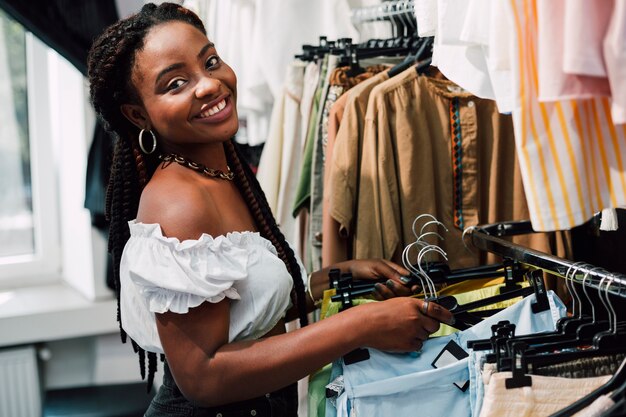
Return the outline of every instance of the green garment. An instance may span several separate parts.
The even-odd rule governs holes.
[[[312,104],[310,117],[308,125],[306,142],[301,172],[296,191],[296,195],[292,212],[294,219],[301,210],[309,205],[311,189],[311,178],[315,138],[318,126],[317,122],[322,92],[326,78],[328,57],[326,56],[322,62],[318,84]]]
[[[330,382],[330,378],[332,369],[332,364],[328,364],[313,374],[309,377],[308,394],[308,417],[325,417],[326,401],[326,386]]]

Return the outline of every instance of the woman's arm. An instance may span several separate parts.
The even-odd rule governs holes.
[[[428,312],[421,311],[423,304],[420,300],[409,298],[395,298],[384,302],[359,306],[292,332],[253,341],[228,343],[229,301],[225,300],[216,304],[206,302],[184,314],[169,313],[157,314],[157,328],[168,362],[178,386],[186,398],[199,405],[213,406],[255,397],[275,390],[294,382],[356,348],[365,346],[388,351],[410,351],[419,350],[423,341],[433,332],[438,330],[440,321],[449,322],[452,317],[448,311],[432,303],[427,306]]]
[[[252,398],[288,385],[337,358],[361,346],[394,351],[411,351],[419,349],[423,340],[438,329],[440,321],[448,322],[453,318],[448,311],[432,303],[428,304],[428,311],[420,311],[424,303],[415,299],[404,297],[352,308],[334,316],[292,332],[253,341],[229,343],[230,302],[227,298],[218,303],[205,302],[183,314],[169,312],[155,315],[160,340],[174,378],[185,397],[199,405],[212,406]],[[203,233],[219,235],[236,227],[250,231],[253,223],[247,210],[242,209],[236,192],[231,200],[227,199],[231,190],[219,188],[220,192],[208,193],[193,183],[202,177],[187,176],[187,171],[181,171],[182,181],[176,181],[176,176],[162,177],[159,184],[155,180],[161,170],[157,172],[142,194],[138,216],[139,220],[146,223],[159,223],[165,235],[183,240],[196,239]],[[227,187],[228,183],[210,183],[216,187]],[[213,202],[212,195],[219,196],[222,200]],[[321,273],[316,276],[316,280],[324,278]]]

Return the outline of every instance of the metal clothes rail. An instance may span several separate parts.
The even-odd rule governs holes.
[[[412,26],[414,19],[414,0],[391,0],[389,1],[385,1],[378,5],[352,9],[351,12],[351,20],[353,24],[360,24],[368,22],[381,21],[400,21],[404,19],[412,21],[408,24]]]
[[[574,262],[509,242],[500,237],[530,233],[534,232],[528,220],[522,222],[507,222],[478,226],[469,229],[467,233],[470,237],[472,245],[481,250],[487,251],[546,272],[601,291],[606,291],[611,294],[626,298],[626,275],[607,271],[602,268],[584,262]]]

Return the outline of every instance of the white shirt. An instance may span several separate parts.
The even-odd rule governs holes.
[[[157,331],[155,313],[172,312],[182,314],[206,301],[216,303],[228,298],[232,300],[230,309],[229,342],[256,339],[267,333],[284,317],[287,310],[292,305],[290,297],[293,281],[272,243],[255,232],[234,232],[215,237],[205,234],[196,240],[180,241],[176,238],[163,236],[159,224],[147,224],[131,221],[129,225],[131,235],[123,251],[120,268],[121,294],[120,304],[122,327],[133,340],[146,351],[164,353]]]

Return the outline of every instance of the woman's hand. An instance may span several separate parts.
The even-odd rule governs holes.
[[[366,259],[362,260],[353,260],[342,262],[337,266],[343,271],[347,271],[351,272],[354,279],[363,280],[384,280],[384,282],[375,284],[374,297],[378,300],[383,300],[395,297],[412,295],[419,287],[416,285],[408,286],[410,272],[401,266],[390,261],[382,259]]]
[[[439,330],[441,322],[454,325],[453,315],[446,309],[432,302],[411,298],[402,297],[384,301],[380,303],[371,303],[351,308],[340,314],[352,312],[360,317],[363,333],[360,346],[393,352],[404,352],[420,350],[424,341],[428,339],[429,335]]]

